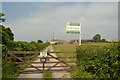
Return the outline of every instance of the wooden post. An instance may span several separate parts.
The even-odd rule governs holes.
[[[43,73],[44,71],[44,61],[43,63]]]
[[[43,73],[44,71],[44,61],[43,62]],[[44,59],[44,55],[43,58]]]
[[[81,46],[81,22],[80,24],[80,33],[79,42],[79,46]]]

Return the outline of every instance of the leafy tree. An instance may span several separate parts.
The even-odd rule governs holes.
[[[10,41],[9,36],[5,31],[2,31],[2,43],[5,44],[6,44]]]
[[[36,42],[34,41],[29,42],[32,44],[36,44]]]
[[[42,40],[38,40],[37,43],[43,43],[43,41]]]
[[[0,44],[2,44],[2,37],[1,39],[2,35],[2,25],[0,25]]]
[[[101,42],[107,42],[106,39],[102,39]]]
[[[107,42],[106,39],[101,39],[101,35],[100,34],[96,34],[93,38],[93,41],[96,42]]]
[[[101,35],[99,34],[97,34],[93,37],[93,41],[98,42],[102,41],[101,40]]]
[[[2,42],[3,44],[7,44],[9,41],[13,41],[14,39],[14,35],[9,27],[7,28],[6,29],[3,25],[2,27]]]
[[[7,19],[2,18],[5,14],[4,13],[0,13],[0,23],[5,21]]]
[[[4,31],[9,35],[9,39],[13,41],[14,39],[14,35],[9,27],[7,28],[5,28]]]
[[[3,35],[1,36],[2,38],[2,43],[4,44],[8,44],[9,41],[13,41],[14,39],[14,35],[10,28],[9,27],[7,28],[4,27],[6,26],[0,25],[0,35]],[[5,15],[4,13],[0,13],[0,23],[5,21],[5,19],[1,17]],[[1,39],[1,38],[0,37],[0,39]]]

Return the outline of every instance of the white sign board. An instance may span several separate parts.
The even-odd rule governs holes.
[[[67,23],[66,26],[66,32],[72,34],[80,34],[79,43],[80,46],[81,44],[81,23]]]
[[[40,52],[40,57],[47,57],[47,52]]]
[[[46,62],[46,60],[47,59],[43,58],[42,57],[41,62]]]
[[[67,33],[75,34],[79,34],[80,33],[80,29],[81,25],[80,23],[67,23],[66,25],[66,29]]]

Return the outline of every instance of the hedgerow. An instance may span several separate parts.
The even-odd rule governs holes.
[[[103,46],[97,45],[90,45],[82,46],[78,46],[76,50],[77,54],[77,59],[79,63],[79,65],[83,66],[83,70],[93,75],[95,75],[95,78],[105,78],[114,79],[114,80],[119,78],[120,74],[120,65],[118,65],[118,64],[119,55],[118,57],[119,52],[119,48],[118,44],[113,44],[109,45],[105,45]]]

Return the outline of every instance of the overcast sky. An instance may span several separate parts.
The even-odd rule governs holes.
[[[117,40],[118,38],[118,3],[116,2],[3,2],[2,7],[4,13],[6,14],[5,17],[7,19],[5,23],[4,24],[8,27],[10,27],[15,35],[15,40],[29,41],[36,41],[39,39],[43,40],[44,41],[51,40],[53,37],[53,32],[56,39],[67,40],[75,39],[79,39],[79,35],[77,34],[66,34],[66,23],[69,22],[81,23],[82,29],[82,39],[92,39],[93,36],[98,33],[99,34],[101,34],[102,38],[104,38],[108,40]]]
[[[3,2],[116,2],[120,1],[120,0],[0,0]]]

